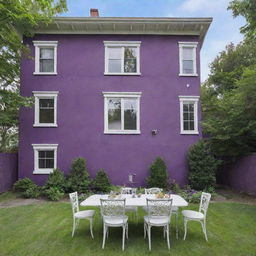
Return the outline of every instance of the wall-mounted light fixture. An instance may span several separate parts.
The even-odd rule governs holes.
[[[158,133],[157,129],[154,129],[151,131],[152,135],[156,135]]]

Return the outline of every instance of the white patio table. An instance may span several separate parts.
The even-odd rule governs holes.
[[[130,194],[124,194],[119,197],[116,197],[116,199],[126,199],[126,206],[147,206],[147,198],[150,199],[156,199],[156,195],[152,194],[147,195],[143,194],[142,193],[141,197],[135,197],[135,198]],[[100,199],[108,199],[108,196],[110,195],[96,195],[96,194],[90,196],[79,204],[82,206],[101,206]],[[180,196],[178,195],[173,194],[169,197],[174,200],[173,201],[172,206],[183,207],[184,207],[188,206],[188,202]]]

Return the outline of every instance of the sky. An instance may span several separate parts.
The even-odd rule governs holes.
[[[90,8],[98,8],[101,17],[212,17],[213,21],[204,42],[201,52],[201,82],[208,78],[207,77],[209,73],[209,65],[214,59],[220,51],[224,50],[226,45],[232,42],[236,44],[243,40],[243,36],[240,32],[239,28],[245,24],[245,20],[241,17],[233,19],[231,10],[227,10],[228,4],[230,0],[67,0],[67,3],[69,11],[61,16],[85,17],[89,15]]]

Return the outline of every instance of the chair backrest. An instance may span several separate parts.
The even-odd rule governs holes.
[[[122,187],[121,190],[121,194],[131,194],[136,193],[137,189],[137,188],[126,187]]]
[[[73,216],[74,214],[75,213],[79,211],[79,207],[78,196],[77,192],[72,192],[74,193],[70,193],[69,195],[72,208]]]
[[[147,199],[147,208],[148,216],[151,217],[169,217],[171,216],[172,206],[173,199]]]
[[[104,217],[124,217],[125,215],[125,199],[100,199],[101,203],[101,215]]]
[[[211,194],[209,193],[202,192],[201,197],[199,209],[199,212],[203,212],[206,217],[206,215],[207,211],[211,197]]]
[[[160,188],[155,187],[151,188],[145,189],[145,194],[156,194],[162,192],[162,189]]]

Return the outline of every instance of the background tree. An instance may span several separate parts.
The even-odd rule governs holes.
[[[0,2],[0,97],[1,101],[0,110],[0,138],[0,151],[7,151],[17,138],[17,133],[18,115],[19,107],[23,106],[27,107],[31,104],[31,100],[23,97],[19,96],[20,70],[20,62],[22,57],[28,56],[29,52],[27,48],[22,43],[22,35],[28,36],[32,36],[31,31],[37,27],[43,25],[45,26],[51,22],[51,18],[55,15],[63,12],[67,10],[66,5],[66,0],[39,0],[35,1],[31,0],[6,0]]]
[[[252,39],[255,40],[256,38],[256,1],[254,0],[234,0],[230,2],[228,9],[232,10],[234,18],[240,15],[243,16],[246,20],[246,24],[240,29],[241,33],[245,34],[245,35],[248,39]]]

